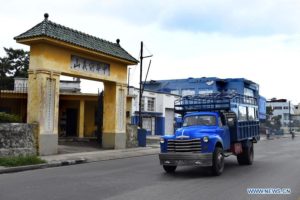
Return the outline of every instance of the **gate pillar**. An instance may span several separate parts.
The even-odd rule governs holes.
[[[40,69],[42,70],[28,70],[28,90],[27,123],[31,123],[36,122],[39,124],[38,139],[38,149],[39,155],[46,155],[57,154],[58,144],[58,119],[59,97],[59,86],[60,74],[56,72]]]
[[[119,149],[126,148],[126,109],[126,92],[127,90],[126,85],[120,84],[113,82],[104,82],[104,98],[103,129],[103,144],[102,144],[104,148],[110,148]]]

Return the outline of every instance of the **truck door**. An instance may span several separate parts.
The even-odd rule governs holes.
[[[222,131],[222,132],[220,136],[222,137],[223,142],[224,150],[226,150],[230,148],[230,132],[228,126],[226,125],[226,121],[223,115],[221,119],[221,117],[218,117],[218,123],[219,127]],[[223,117],[223,121],[222,119]]]

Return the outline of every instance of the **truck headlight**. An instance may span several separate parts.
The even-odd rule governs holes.
[[[204,138],[203,136],[203,140],[206,144],[209,140],[209,139],[206,135]]]
[[[160,142],[162,145],[165,141],[164,138],[160,138]]]

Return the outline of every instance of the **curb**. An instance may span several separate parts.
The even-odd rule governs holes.
[[[79,159],[75,160],[71,160],[59,161],[42,164],[32,165],[21,166],[15,167],[9,167],[1,169],[0,170],[0,174],[12,173],[26,171],[31,170],[42,169],[56,167],[71,165],[86,163],[88,161],[85,159]]]
[[[81,155],[80,158],[68,158],[64,160],[56,160],[48,161],[48,163],[43,164],[31,165],[14,167],[0,168],[0,174],[12,173],[25,171],[32,170],[49,168],[73,165],[87,163],[98,162],[110,160],[123,159],[127,158],[144,156],[157,154],[159,150],[158,148],[152,148],[145,151],[125,151],[120,154],[117,153],[117,152],[106,155],[104,154],[99,157],[97,156]]]

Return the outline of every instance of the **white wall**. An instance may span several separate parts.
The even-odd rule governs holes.
[[[155,98],[155,108],[153,112],[158,112],[163,114],[163,117],[165,117],[165,109],[168,108],[173,109],[174,107],[174,102],[178,97],[177,95],[161,93],[152,92],[144,90],[146,91],[143,92],[143,96],[145,99],[145,111],[149,112],[147,106],[147,99],[148,97],[153,98]],[[139,90],[135,88],[130,88],[130,90],[129,94],[135,97],[133,99],[132,110],[132,115],[134,112],[139,110]]]
[[[267,107],[271,106],[273,109],[273,116],[277,116],[280,115],[282,116],[281,121],[283,127],[285,125],[283,124],[288,124],[289,122],[288,116],[289,112],[289,103],[288,101],[286,102],[267,102]],[[294,106],[291,102],[290,107],[290,114],[295,114]],[[275,109],[275,107],[280,107],[283,109]],[[286,120],[285,117],[285,116],[287,116]]]

